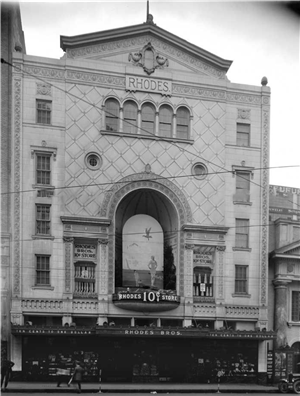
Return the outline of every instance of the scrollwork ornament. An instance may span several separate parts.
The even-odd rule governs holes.
[[[98,244],[101,245],[105,246],[108,245],[108,239],[103,238],[99,238],[98,240]]]
[[[188,250],[193,250],[195,247],[195,245],[193,244],[185,244],[185,249]]]

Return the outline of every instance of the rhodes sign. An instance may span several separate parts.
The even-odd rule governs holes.
[[[162,291],[141,291],[135,292],[127,291],[123,291],[113,295],[113,303],[120,308],[131,310],[142,311],[149,311],[153,312],[164,311],[175,309],[180,303],[180,296],[175,294]]]

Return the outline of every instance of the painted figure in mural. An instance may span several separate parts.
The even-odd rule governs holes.
[[[140,286],[141,281],[139,275],[139,274],[135,269],[134,272],[135,283],[137,287]]]
[[[5,360],[2,365],[1,368],[1,387],[2,391],[6,390],[9,380],[11,376],[12,370],[12,368],[14,365],[13,361]],[[3,385],[4,382],[4,387]]]
[[[148,265],[149,269],[150,269],[151,281],[151,287],[154,286],[156,273],[157,265],[157,263],[154,256],[151,256],[151,259]]]

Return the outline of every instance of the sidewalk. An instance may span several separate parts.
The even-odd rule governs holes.
[[[149,393],[155,391],[158,393],[206,393],[217,393],[218,389],[218,384],[185,384],[161,383],[157,384],[123,383],[101,383],[101,388],[99,383],[82,383],[82,393],[99,393],[99,389],[103,393],[138,393]],[[48,393],[70,393],[74,394],[74,386],[67,387],[67,385],[63,384],[59,387],[57,387],[55,382],[50,383],[24,382],[10,382],[6,391],[6,393],[12,392],[29,393],[35,393],[39,392]],[[278,389],[277,386],[267,386],[252,384],[239,384],[221,383],[219,386],[220,393],[238,393],[242,394],[259,393],[278,393]]]

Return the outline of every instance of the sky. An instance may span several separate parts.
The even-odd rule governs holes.
[[[204,1],[200,0],[190,1],[150,0],[149,11],[153,16],[155,25],[170,32],[193,44],[222,58],[234,61],[226,75],[231,82],[261,86],[261,78],[266,75],[271,92],[270,143],[270,184],[300,188],[300,105],[299,14],[294,9],[297,2],[249,1]],[[27,54],[60,59],[64,53],[60,47],[60,35],[71,36],[139,24],[146,21],[147,0],[133,0],[105,1],[99,0],[94,2],[20,2],[21,15]]]

